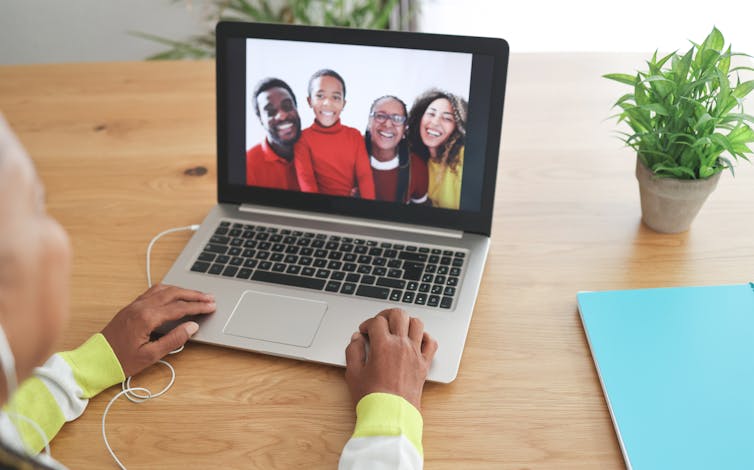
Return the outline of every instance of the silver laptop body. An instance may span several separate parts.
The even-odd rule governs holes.
[[[429,380],[446,383],[456,379],[489,247],[492,209],[508,54],[507,44],[502,40],[388,32],[220,22],[217,29],[218,145],[218,168],[219,202],[206,217],[162,282],[215,294],[217,313],[197,319],[202,324],[193,341],[303,360],[345,366],[345,348],[361,322],[388,308],[400,307],[423,321],[428,332],[439,341],[439,349],[430,370]],[[396,47],[422,50],[462,52],[473,55],[468,125],[476,123],[476,137],[469,126],[466,162],[477,158],[480,183],[475,184],[480,208],[465,219],[460,211],[398,207],[383,211],[371,200],[362,208],[361,202],[315,195],[313,204],[310,195],[262,188],[239,188],[233,147],[248,146],[233,128],[233,107],[243,106],[248,94],[242,72],[245,56],[239,46],[257,39],[376,47]],[[310,281],[301,278],[303,266],[296,266],[301,248],[315,245],[328,253],[325,266],[316,267]],[[388,256],[379,264],[341,273],[336,281],[333,266],[345,266],[339,250],[346,254],[360,251],[347,259],[378,263],[376,254]],[[262,243],[276,260],[261,266],[262,260],[253,258]],[[486,104],[475,122],[472,117],[483,98]],[[466,224],[480,229],[466,230],[453,225]],[[307,91],[298,92],[300,109]],[[476,139],[478,152],[472,153],[471,139]],[[358,276],[369,283],[350,282]],[[218,256],[227,262],[217,264]],[[197,272],[196,265],[208,271]],[[482,55],[482,66],[475,62]]]

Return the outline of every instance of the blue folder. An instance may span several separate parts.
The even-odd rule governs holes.
[[[669,288],[579,293],[577,297],[581,317],[627,466],[632,470],[673,469],[754,469],[754,284]]]

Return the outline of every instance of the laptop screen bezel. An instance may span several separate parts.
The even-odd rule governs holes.
[[[340,215],[441,228],[490,235],[502,124],[502,118],[509,52],[508,43],[503,39],[373,30],[231,22],[218,22],[216,35],[217,160],[218,201],[222,203],[263,205],[297,210]],[[229,40],[253,38],[373,46],[468,53],[489,56],[493,58],[484,168],[479,211],[455,210],[412,205],[395,204],[356,198],[340,197],[231,184],[229,172],[229,136],[228,75],[241,73],[246,66],[230,60]]]

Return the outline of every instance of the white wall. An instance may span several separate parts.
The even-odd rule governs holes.
[[[193,5],[191,1],[149,0],[0,0],[0,64],[20,64],[29,63],[140,60],[152,54],[163,51],[166,47],[128,34],[127,31],[141,31],[175,39],[184,38],[201,31],[201,2],[194,2],[192,11],[188,10],[187,5]]]
[[[622,51],[631,52],[686,50],[691,46],[688,40],[702,41],[715,24],[723,33],[727,42],[732,42],[734,50],[754,54],[754,2],[738,0],[719,1],[701,0],[637,0],[627,1],[603,0],[421,0],[421,14],[418,20],[418,29],[428,32],[502,37],[510,42],[511,52],[578,51]]]
[[[634,0],[630,2],[582,0],[421,0],[422,6],[417,25],[421,31],[503,37],[509,41],[513,52],[564,51],[652,51],[657,48],[666,51],[689,48],[688,39],[701,41],[715,23],[737,50],[754,54],[754,7],[750,6],[751,1],[731,0],[723,2],[696,0]],[[0,0],[0,64],[86,61],[139,60],[163,50],[163,46],[126,34],[131,30],[153,33],[179,40],[203,31],[201,15],[205,0]]]

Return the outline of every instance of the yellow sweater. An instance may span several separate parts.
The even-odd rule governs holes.
[[[459,152],[459,161],[455,170],[451,170],[447,165],[429,160],[428,165],[429,184],[428,195],[433,207],[437,207],[451,209],[459,209],[461,192],[462,175],[464,156],[464,148],[462,147]]]

